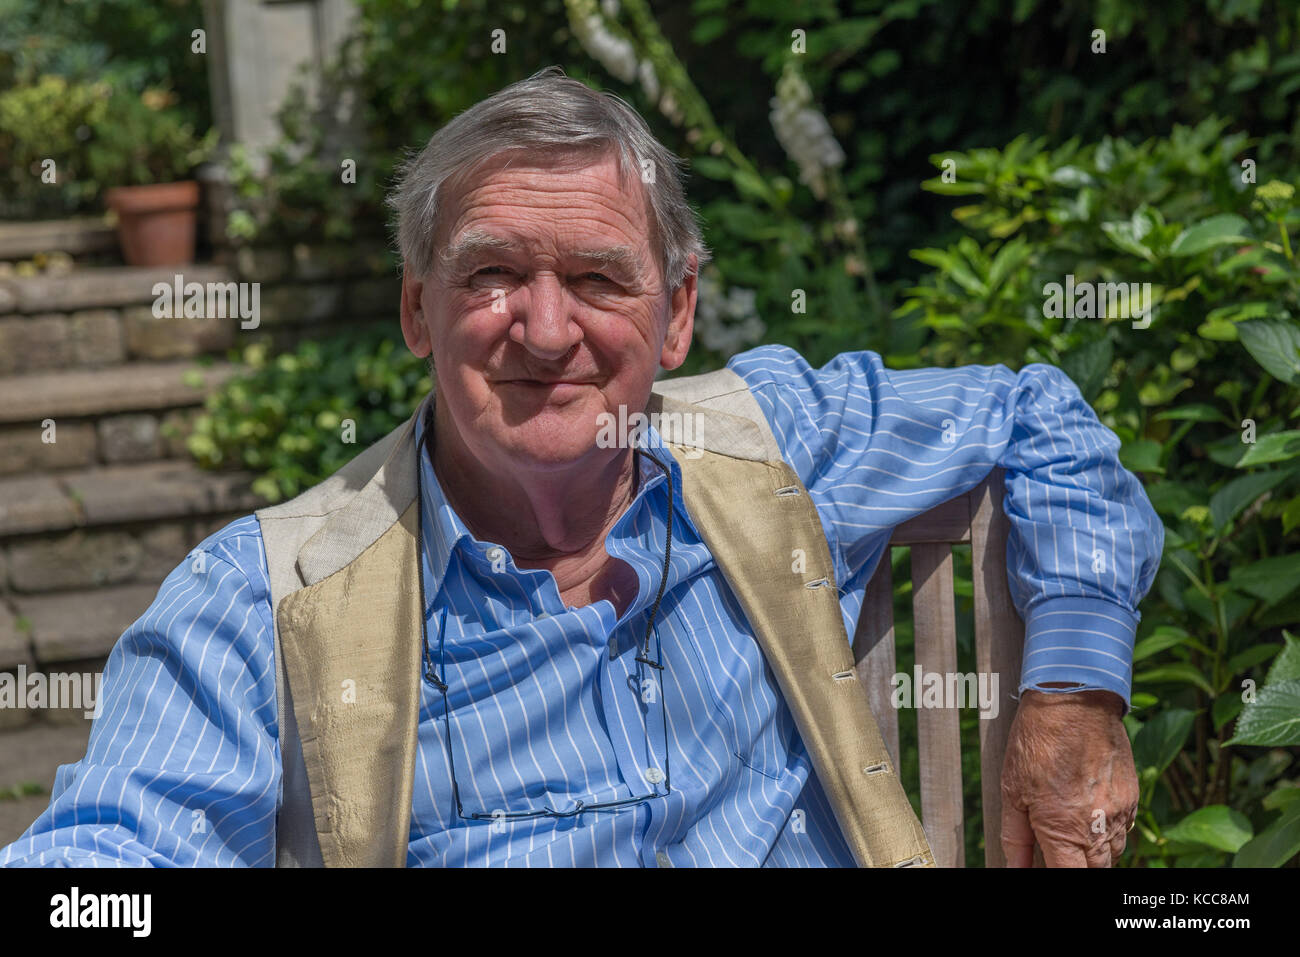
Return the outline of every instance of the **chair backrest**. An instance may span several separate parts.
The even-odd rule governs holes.
[[[1023,624],[1011,600],[1007,582],[1006,551],[1009,522],[1002,509],[1003,469],[997,468],[978,486],[897,527],[867,589],[854,640],[857,671],[896,767],[899,756],[898,714],[891,702],[896,667],[893,612],[892,547],[910,546],[916,663],[927,673],[947,675],[958,673],[952,547],[955,543],[971,545],[977,673],[998,676],[999,709],[996,718],[981,718],[979,728],[986,867],[1006,866],[1001,846],[1001,771],[1010,727],[1015,714],[1024,636]],[[922,822],[938,866],[965,867],[959,715],[957,708],[917,708]],[[921,688],[913,688],[913,704],[919,704]]]

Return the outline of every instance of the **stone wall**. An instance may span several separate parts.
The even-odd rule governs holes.
[[[143,270],[111,264],[115,245],[110,229],[90,219],[59,224],[0,224],[0,671],[96,672],[122,632],[148,608],[163,578],[208,534],[258,506],[246,473],[200,471],[185,453],[184,435],[206,395],[236,371],[229,351],[260,341],[283,347],[359,324],[397,322],[400,282],[381,242],[219,251],[215,263]],[[171,283],[178,272],[185,282],[260,282],[260,325],[242,329],[238,319],[154,317],[154,283]],[[89,725],[80,714],[0,708],[0,730],[60,719]]]

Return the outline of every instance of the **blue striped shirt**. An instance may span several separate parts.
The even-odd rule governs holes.
[[[448,698],[423,681],[408,865],[824,866],[853,864],[796,729],[738,605],[682,504],[680,470],[651,428],[643,447],[672,470],[673,501],[663,472],[643,455],[637,496],[607,537],[607,551],[635,569],[639,592],[620,616],[608,600],[572,609],[563,603],[551,572],[518,568],[504,547],[476,539],[447,503],[427,456],[421,462],[426,617],[433,660],[446,678]],[[1098,420],[1067,375],[1048,365],[890,371],[873,352],[845,353],[818,370],[788,347],[763,346],[734,357],[728,365],[747,382],[818,510],[834,557],[845,628],[852,635],[865,589],[896,525],[978,484],[995,465],[1007,469],[1005,507],[1012,525],[1007,558],[1012,597],[1027,625],[1021,690],[1051,681],[1116,692],[1127,702],[1137,610],[1157,571],[1164,531],[1137,478],[1117,462],[1118,440]],[[83,761],[59,768],[50,806],[19,840],[0,852],[1,865],[273,865],[281,782],[269,585],[258,521],[249,515],[208,538],[165,580],[155,601],[114,647],[104,674],[102,705]],[[464,815],[556,810],[661,792],[643,803],[571,816],[466,820],[455,809],[445,740],[449,732]],[[650,650],[662,672],[636,662],[648,614],[660,584],[669,507],[673,515],[671,561]]]

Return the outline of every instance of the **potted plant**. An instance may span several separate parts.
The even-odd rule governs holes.
[[[210,155],[218,134],[214,128],[201,138],[173,104],[175,96],[167,90],[149,89],[139,96],[124,90],[115,91],[88,147],[88,166],[95,181],[105,190],[104,203],[116,214],[119,239],[126,263],[138,266],[177,265],[193,261],[199,188],[189,174]]]

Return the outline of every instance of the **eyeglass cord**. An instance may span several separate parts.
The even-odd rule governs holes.
[[[637,453],[643,454],[664,472],[668,485],[668,502],[664,561],[658,590],[649,615],[641,653],[633,660],[660,671],[664,670],[662,663],[649,659],[650,635],[656,634],[655,625],[666,586],[667,575],[670,568],[673,512],[675,504],[673,479],[671,469],[645,450],[634,448],[634,469]],[[423,531],[423,496],[417,480],[417,552],[419,567],[423,640],[424,676],[443,696],[445,708],[448,704],[448,686],[443,675],[435,671],[429,646],[427,620],[424,606],[425,594]],[[546,808],[545,813],[558,817],[574,816],[588,808],[579,800],[572,810],[559,812]],[[444,639],[447,610],[445,606],[441,612],[439,624],[440,656],[445,670],[445,659],[441,651],[441,643]],[[422,455],[432,451],[426,449],[427,426],[423,426],[416,444]],[[452,763],[454,801],[459,815],[464,816]],[[531,816],[532,812],[524,814],[506,814],[505,817]],[[478,819],[484,816],[475,812],[470,818]],[[450,737],[447,744],[450,761]],[[666,723],[667,716],[665,707],[664,718]]]

